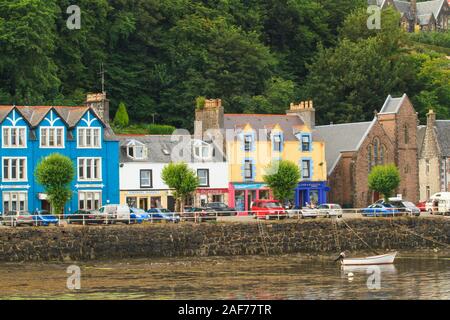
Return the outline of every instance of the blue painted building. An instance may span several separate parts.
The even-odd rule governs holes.
[[[0,184],[0,212],[20,210],[31,211],[38,209],[50,209],[44,188],[35,181],[34,171],[38,163],[47,156],[54,153],[59,153],[69,157],[72,161],[75,171],[75,179],[71,182],[72,197],[65,207],[65,213],[70,213],[80,209],[96,209],[107,203],[119,203],[119,144],[107,121],[103,121],[108,107],[105,95],[90,95],[100,99],[96,101],[92,101],[85,106],[76,107],[60,106],[0,106],[0,153],[1,161]]]

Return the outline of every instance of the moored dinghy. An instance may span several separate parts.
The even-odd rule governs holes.
[[[374,265],[393,264],[396,256],[398,252],[394,252],[386,254],[361,258],[344,258],[341,260],[341,264],[345,266],[369,265]]]

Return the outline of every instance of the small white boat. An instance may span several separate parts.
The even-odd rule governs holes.
[[[393,264],[396,256],[398,252],[394,252],[386,254],[375,256],[360,258],[345,258],[341,260],[342,265],[347,266],[368,265],[376,265]]]

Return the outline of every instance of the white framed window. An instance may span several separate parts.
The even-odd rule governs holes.
[[[17,192],[3,192],[2,194],[3,208],[4,213],[18,211],[28,211],[28,192],[24,191],[19,191]]]
[[[102,158],[97,158],[87,157],[85,158],[78,158],[78,181],[102,181]]]
[[[273,148],[275,152],[281,152],[282,150],[282,136],[279,134],[277,134],[273,136]]]
[[[26,148],[27,146],[27,129],[25,126],[13,127],[9,127],[5,126],[2,130],[2,147],[5,148]]]
[[[100,136],[101,130],[100,128],[91,128],[87,127],[85,128],[78,128],[77,131],[77,147],[80,148],[101,148],[101,140]]]
[[[102,192],[100,191],[79,191],[78,194],[78,209],[81,210],[97,210],[101,207],[102,203]]]
[[[140,187],[143,188],[152,188],[152,170],[140,170]]]
[[[142,143],[138,141],[134,140],[131,140],[127,145],[127,156],[133,159],[140,160],[147,159],[148,155],[148,150],[146,146]]]
[[[212,149],[211,145],[203,141],[199,140],[195,140],[193,143],[193,152],[194,156],[196,159],[205,160],[210,159],[212,156]]]
[[[40,130],[40,147],[43,148],[64,148],[64,127],[41,127]]]
[[[252,150],[252,146],[253,140],[252,135],[245,135],[244,138],[244,151],[249,152]]]
[[[252,160],[245,160],[244,167],[244,175],[245,179],[253,179],[253,167]]]
[[[310,179],[311,177],[311,160],[302,160],[302,178],[305,179]]]
[[[198,169],[197,171],[197,175],[199,179],[199,186],[204,187],[208,187],[209,185],[209,169]]]
[[[12,182],[23,181],[27,181],[27,157],[2,157],[2,166],[3,166],[2,170],[3,176],[2,180],[5,182],[11,181]]]

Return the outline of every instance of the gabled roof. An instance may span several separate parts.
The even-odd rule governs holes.
[[[70,128],[75,127],[87,111],[91,111],[98,119],[103,126],[107,126],[98,115],[95,110],[89,107],[85,106],[16,106],[0,106],[0,122],[2,122],[5,118],[14,108],[19,111],[24,118],[33,128],[39,125],[46,115],[52,110],[54,110],[68,126]]]
[[[317,126],[315,129],[323,139],[325,142],[325,153],[328,169],[328,175],[332,172],[337,164],[341,156],[341,152],[348,151],[357,151],[368,134],[376,119],[372,121],[368,122],[351,123],[321,126]]]
[[[269,129],[273,127],[278,124],[283,132],[285,141],[298,141],[294,134],[293,127],[305,125],[300,117],[296,115],[282,115],[260,114],[224,114],[224,128],[234,130],[242,128],[249,124],[256,132],[258,137],[259,130],[265,130],[270,131]]]
[[[439,15],[446,1],[447,0],[434,0],[432,1],[418,2],[417,5],[417,14],[419,15],[430,14],[432,13],[436,18]]]
[[[396,113],[398,112],[400,107],[407,96],[405,93],[402,97],[398,98],[393,98],[390,94],[387,98],[380,112],[381,113]]]
[[[441,156],[450,157],[450,120],[436,120],[436,128],[437,138],[440,148],[441,152]]]

